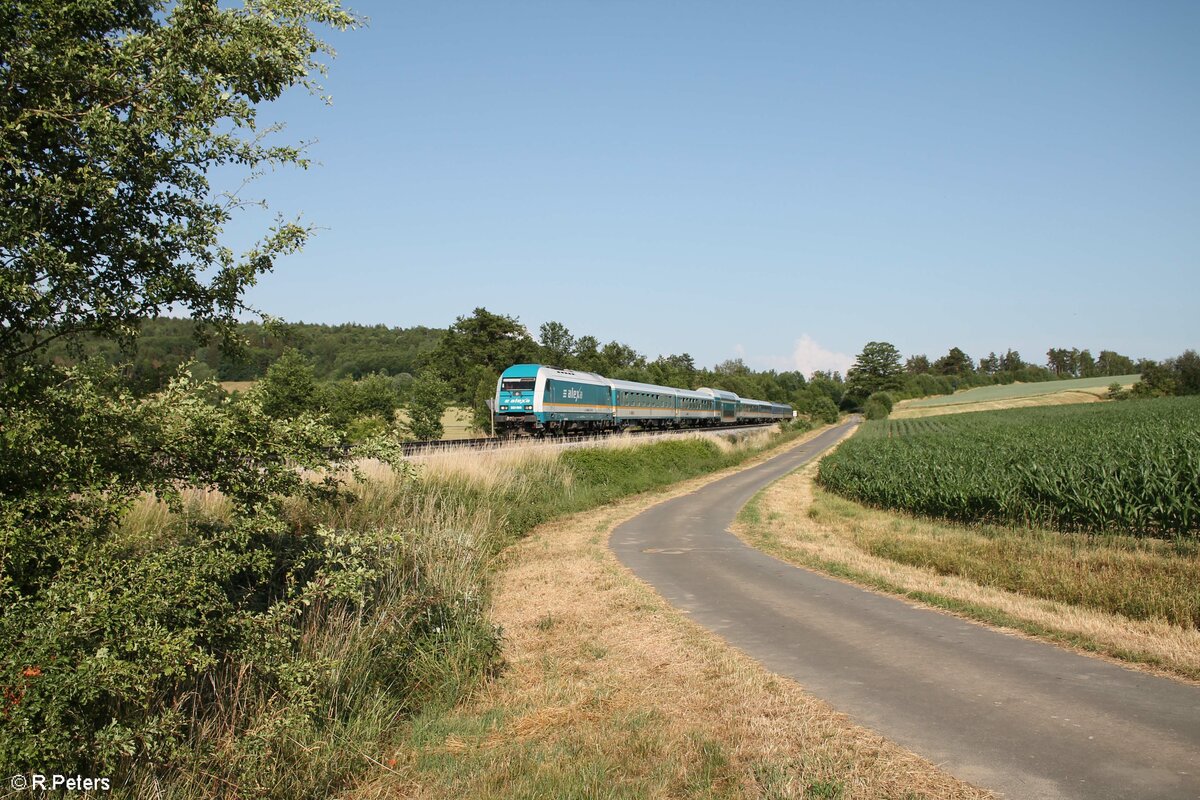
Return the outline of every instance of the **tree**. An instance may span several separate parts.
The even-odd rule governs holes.
[[[1077,369],[1079,377],[1086,378],[1096,377],[1100,374],[1097,367],[1095,359],[1088,349],[1083,349],[1078,355]]]
[[[563,368],[570,368],[572,361],[572,353],[575,346],[575,340],[566,326],[559,322],[549,321],[539,327],[539,341],[545,352],[545,362]]]
[[[827,393],[810,385],[796,392],[792,397],[791,402],[797,413],[806,415],[813,419],[829,424],[837,423],[839,416],[839,412],[836,403]]]
[[[470,317],[459,316],[436,348],[426,358],[426,367],[435,369],[443,376],[459,399],[467,401],[476,387],[475,367],[483,366],[498,375],[506,368],[516,363],[528,363],[535,360],[537,346],[523,325],[515,318],[492,313],[479,306]]]
[[[255,387],[255,391],[261,395],[263,412],[279,419],[292,419],[313,408],[316,389],[316,383],[312,366],[308,359],[294,349],[289,349],[269,368],[264,378]]]
[[[719,375],[730,376],[745,376],[750,374],[750,369],[741,358],[734,358],[725,360],[719,363],[713,368],[713,372]]]
[[[1164,396],[1200,394],[1200,355],[1194,350],[1187,350],[1179,356],[1159,363],[1149,359],[1141,359],[1138,364],[1141,379],[1132,387],[1131,396],[1144,398]]]
[[[848,371],[847,375],[845,395],[843,399],[844,404],[860,405],[871,395],[879,391],[898,390],[903,387],[901,357],[899,352],[892,344],[885,342],[869,342]]]
[[[1159,364],[1151,361],[1142,365],[1140,380],[1131,388],[1131,396],[1140,398],[1170,396],[1176,394],[1178,388],[1175,376],[1169,362]]]
[[[810,389],[825,394],[836,406],[840,406],[845,392],[845,384],[839,372],[817,370],[812,373],[808,385]]]
[[[315,33],[315,25],[349,28],[357,22],[333,0],[264,0],[236,9],[203,0],[64,3],[53,0],[7,2],[0,34],[0,80],[7,88],[0,109],[0,244],[0,370],[11,371],[15,359],[39,351],[53,341],[92,333],[129,343],[143,320],[171,307],[185,308],[202,327],[230,334],[244,305],[242,293],[283,254],[299,249],[310,233],[308,226],[282,220],[257,244],[239,258],[219,242],[223,227],[247,201],[234,193],[220,194],[208,180],[213,167],[234,165],[253,172],[306,162],[299,147],[266,143],[274,128],[256,129],[256,107],[298,84],[317,91],[312,75],[324,72],[318,55],[332,51]]]
[[[1177,393],[1183,395],[1200,394],[1200,357],[1195,350],[1188,350],[1172,360],[1171,366],[1175,375]]]
[[[599,354],[599,362],[600,372],[608,377],[630,377],[626,374],[631,370],[637,370],[644,369],[646,365],[645,357],[638,353],[635,349],[628,345],[614,340],[604,345]]]
[[[1099,375],[1108,376],[1129,375],[1137,371],[1133,360],[1114,351],[1102,350],[1096,360],[1096,365]]]
[[[1051,348],[1047,353],[1047,366],[1060,378],[1076,377],[1079,373],[1080,359],[1080,351],[1076,348],[1069,349],[1063,348]]]
[[[67,773],[110,775],[119,786],[134,768],[159,778],[189,759],[180,757],[191,729],[210,729],[213,692],[232,674],[280,732],[321,724],[310,691],[329,676],[299,649],[300,621],[313,609],[332,608],[328,567],[340,558],[312,528],[295,527],[282,510],[287,497],[331,499],[337,479],[319,480],[344,464],[342,440],[318,419],[281,420],[264,413],[260,393],[215,400],[182,372],[148,399],[133,398],[123,375],[96,362],[64,368],[43,357],[52,344],[79,343],[86,334],[128,345],[142,322],[171,306],[187,311],[202,330],[231,342],[247,285],[306,240],[308,227],[283,221],[240,258],[221,243],[222,229],[246,200],[211,187],[208,176],[305,163],[299,147],[267,143],[272,129],[256,129],[256,106],[299,84],[314,89],[320,54],[331,51],[316,35],[321,26],[350,27],[356,21],[333,0],[257,0],[240,9],[210,0],[90,0],[8,0],[0,13],[0,79],[6,88],[0,108],[0,465],[0,683],[7,701],[0,717],[0,773],[26,773],[44,763]],[[181,526],[133,554],[117,527],[131,506],[148,491],[182,511],[184,487],[218,490],[230,504],[229,520]],[[217,773],[219,763],[196,752],[198,771],[240,795],[252,792]]]
[[[657,384],[682,388],[693,388],[697,385],[694,382],[697,372],[694,360],[688,353],[678,355],[660,356],[648,365],[647,369],[649,382]]]
[[[410,390],[409,397],[404,407],[407,412],[409,419],[406,427],[413,438],[421,441],[436,440],[442,437],[444,430],[441,420],[450,403],[452,391],[451,386],[432,370],[425,370],[417,376]]]
[[[1000,369],[1000,359],[995,352],[990,352],[988,356],[980,359],[978,367],[980,372],[990,375],[996,374]]]
[[[974,365],[972,359],[958,347],[954,347],[944,356],[936,361],[933,366],[933,370],[936,374],[964,376],[970,374],[974,371]]]
[[[928,358],[923,354],[910,356],[905,363],[905,371],[912,375],[929,373],[932,369]]]
[[[578,338],[575,343],[575,358],[581,369],[594,372],[600,369],[599,341],[595,336],[585,335]]]
[[[1018,352],[1010,348],[1000,360],[999,368],[1001,372],[1008,372],[1015,373],[1020,371],[1026,366]]]

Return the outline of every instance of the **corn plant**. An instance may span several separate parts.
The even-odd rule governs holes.
[[[967,522],[996,522],[1088,531],[1119,531],[1152,536],[1195,535],[1200,531],[1200,397],[1180,397],[1131,403],[1064,406],[971,413],[934,419],[882,420],[865,423],[859,433],[820,464],[819,481],[828,489],[867,504]]]

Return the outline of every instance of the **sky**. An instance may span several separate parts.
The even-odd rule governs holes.
[[[296,91],[262,112],[262,119],[286,121],[285,140],[309,140],[313,168],[272,173],[250,188],[277,212],[320,227],[303,253],[286,257],[247,294],[252,306],[292,321],[444,327],[478,307],[516,317],[534,333],[548,319],[563,322],[573,334],[623,341],[648,356],[688,352],[703,366],[738,357],[755,369],[845,369],[868,341],[891,341],[905,356],[961,348],[975,358],[1012,348],[1039,364],[1049,347],[1080,347],[1162,360],[1200,343],[1200,2],[704,2],[700,0],[488,0],[484,2],[347,0],[369,25],[327,37],[339,51],[323,84],[332,104]],[[246,241],[271,219],[256,211],[229,228],[231,243]]]

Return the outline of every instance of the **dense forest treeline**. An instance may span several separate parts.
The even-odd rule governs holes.
[[[61,363],[70,363],[81,357],[99,356],[112,365],[120,367],[133,386],[145,392],[163,387],[182,365],[194,361],[193,374],[200,379],[214,378],[220,381],[247,381],[261,379],[272,364],[288,349],[296,349],[310,360],[317,380],[357,379],[376,373],[392,376],[416,373],[423,357],[436,348],[446,330],[423,327],[395,328],[382,325],[243,322],[235,331],[244,345],[237,354],[221,353],[220,342],[197,343],[196,324],[190,319],[161,317],[142,320],[134,349],[124,351],[115,340],[90,336],[79,342],[53,342],[46,350],[49,357]]]
[[[799,412],[820,420],[835,420],[839,411],[861,409],[872,394],[886,390],[889,401],[945,393],[981,385],[1146,373],[1154,377],[1154,394],[1172,393],[1190,386],[1189,378],[1176,376],[1175,364],[1188,365],[1188,353],[1163,364],[1102,349],[1096,357],[1087,348],[1050,348],[1044,365],[1028,362],[1013,348],[974,359],[957,346],[933,360],[921,353],[905,358],[889,343],[869,343],[845,377],[836,372],[756,371],[737,358],[710,367],[699,367],[688,352],[650,358],[618,340],[604,342],[592,335],[575,336],[564,323],[553,321],[541,325],[535,337],[517,318],[478,308],[443,329],[420,326],[401,328],[380,325],[291,323],[242,323],[237,330],[244,346],[236,353],[223,352],[215,343],[199,343],[192,320],[163,317],[144,320],[135,348],[123,350],[112,340],[94,339],[48,348],[48,356],[62,364],[94,355],[121,369],[132,386],[142,394],[159,390],[187,363],[194,377],[231,381],[263,381],[273,399],[267,405],[287,417],[310,411],[329,413],[340,426],[368,416],[389,424],[396,409],[406,405],[411,417],[429,420],[423,435],[438,434],[438,409],[453,404],[471,408],[478,429],[488,428],[487,400],[492,396],[497,376],[508,364],[529,362],[594,372],[615,378],[690,388],[710,386],[765,400],[791,403]],[[367,425],[363,431],[377,431],[382,425]]]

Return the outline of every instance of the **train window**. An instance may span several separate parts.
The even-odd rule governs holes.
[[[502,390],[507,391],[524,391],[533,390],[535,387],[536,378],[531,377],[529,378],[515,378],[503,379],[501,383]]]

